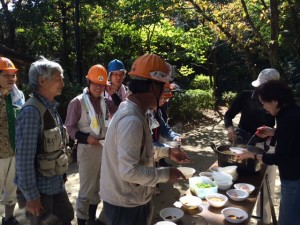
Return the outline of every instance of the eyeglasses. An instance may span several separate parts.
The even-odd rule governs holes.
[[[6,79],[16,79],[17,78],[16,74],[1,74],[0,76],[4,77]]]

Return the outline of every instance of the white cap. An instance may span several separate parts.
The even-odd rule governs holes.
[[[252,82],[252,86],[255,87],[257,87],[266,82],[272,80],[278,80],[280,79],[280,75],[278,71],[275,69],[271,68],[267,68],[267,69],[262,70],[259,74],[257,79],[256,80]]]

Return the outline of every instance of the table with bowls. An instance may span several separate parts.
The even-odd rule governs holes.
[[[180,204],[174,204],[179,210],[179,208],[185,213],[177,222],[171,221],[179,225],[224,225],[222,224],[228,225],[235,223],[245,225],[249,222],[261,188],[263,183],[267,167],[263,166],[261,170],[255,174],[244,176],[240,176],[230,185],[229,189],[221,190],[216,183],[206,176],[194,176],[189,178],[189,187],[184,197],[181,198],[181,201],[175,202]],[[214,185],[210,187],[207,191],[194,189],[197,183],[201,182]],[[212,165],[212,167],[217,167],[217,162]],[[217,170],[217,172],[225,173],[226,172]],[[201,189],[201,185],[199,185],[199,189]]]

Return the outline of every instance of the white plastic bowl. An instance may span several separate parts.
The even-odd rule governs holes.
[[[181,171],[184,175],[186,178],[187,179],[188,179],[193,176],[193,174],[197,171],[193,168],[189,167],[178,167],[177,169]]]
[[[255,190],[255,186],[252,185],[247,183],[236,183],[235,185],[234,183],[234,188],[241,190],[246,191],[250,194]]]
[[[229,197],[231,199],[235,201],[241,201],[245,200],[249,196],[248,192],[241,190],[235,189],[231,189],[226,192],[226,193]]]
[[[199,197],[194,196],[190,195],[186,195],[186,196],[181,197],[179,200],[186,209],[193,209],[197,208],[201,205],[202,201]]]
[[[233,182],[231,181],[223,182],[219,182],[215,181],[215,182],[218,186],[218,189],[223,190],[227,190],[232,186]]]
[[[244,222],[248,217],[248,213],[243,210],[238,208],[233,207],[230,207],[223,209],[221,212],[227,221],[235,224]]]
[[[225,183],[223,182],[228,182],[232,181],[232,176],[228,174],[223,172],[219,172],[213,171],[212,174],[213,172],[213,177],[215,182],[220,182],[218,183],[222,182]]]
[[[225,195],[217,193],[213,194],[208,194],[206,197],[207,202],[212,206],[215,207],[223,207],[228,200],[228,199]]]
[[[161,221],[154,224],[155,225],[176,225],[176,224],[170,221]]]
[[[160,215],[163,220],[167,221],[176,222],[178,221],[183,217],[184,213],[181,209],[172,207],[168,207],[170,208],[165,208],[160,211]]]

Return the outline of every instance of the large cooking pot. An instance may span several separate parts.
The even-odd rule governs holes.
[[[237,169],[238,174],[243,175],[250,175],[259,172],[262,166],[262,162],[258,160],[252,159],[245,159],[241,160],[237,158],[237,155],[233,154],[230,150],[231,145],[223,145],[216,147],[215,143],[211,143],[211,147],[218,156],[218,165],[221,167],[229,166],[234,165],[238,166]],[[257,154],[261,154],[265,151],[257,147],[251,146],[246,146],[247,150]]]

